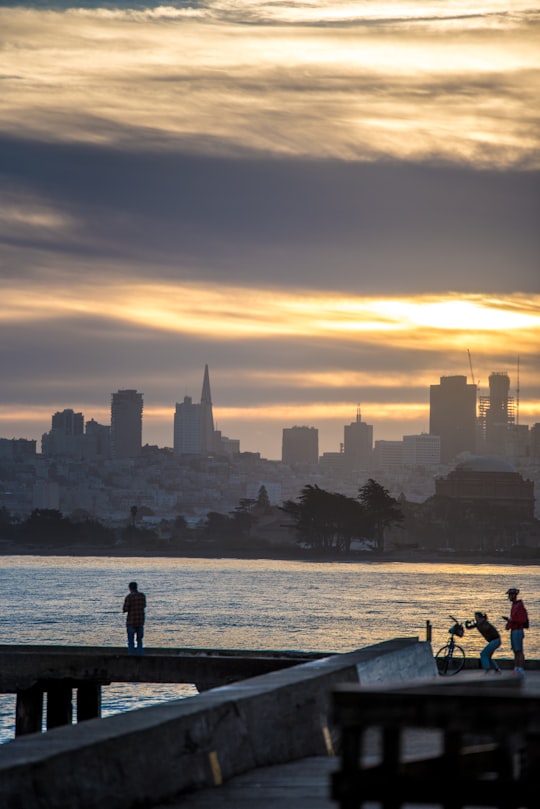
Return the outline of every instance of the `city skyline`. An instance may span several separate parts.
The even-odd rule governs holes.
[[[63,431],[64,421],[78,422],[78,433],[82,434],[87,423],[93,433],[96,428],[112,426],[114,420],[113,414],[119,402],[133,401],[139,414],[134,419],[140,419],[138,430],[139,437],[136,441],[138,446],[152,443],[144,440],[144,394],[134,389],[121,389],[111,393],[111,405],[109,411],[109,418],[100,423],[94,417],[68,407],[51,414],[49,427],[40,437],[49,440],[50,430],[57,426]],[[363,443],[369,438],[372,448],[376,447],[376,442],[386,442],[399,441],[421,435],[429,436],[433,434],[441,437],[447,428],[442,428],[444,432],[429,429],[393,437],[382,435],[376,437],[373,424],[369,424],[363,417],[358,406],[353,420],[341,425],[341,438],[337,446],[321,449],[318,453],[319,458],[325,453],[342,452],[347,442],[347,433],[349,433],[349,444],[359,439],[352,439],[352,432],[361,424],[365,432]],[[186,406],[198,413],[199,408],[205,405],[210,408],[208,417],[210,421],[206,433],[214,421],[214,407],[211,394],[210,371],[206,363],[203,371],[200,400],[195,396],[186,396],[183,403],[177,402],[172,414],[171,440],[156,444],[161,448],[167,448],[182,452],[191,451],[198,455],[202,449],[182,450],[177,443],[177,420],[179,415]],[[430,402],[428,408],[428,420],[430,427],[434,412],[433,393],[440,389],[440,396],[448,399],[446,406],[448,417],[452,418],[452,409],[456,404],[446,391],[448,382],[452,389],[457,383],[460,390],[466,388],[473,390],[476,386],[468,382],[468,377],[464,374],[450,377],[441,377],[436,384],[430,385]],[[316,433],[316,442],[318,447],[320,433],[317,424],[292,424],[281,426],[279,436],[280,447],[276,448],[272,444],[272,452],[264,453],[260,448],[252,447],[247,450],[240,445],[240,452],[258,452],[261,456],[270,460],[282,460],[284,443],[286,434],[305,432]],[[475,409],[475,420],[477,425],[463,447],[472,452],[472,447],[475,442],[474,432],[480,428],[481,400],[489,406],[490,396],[481,397],[477,389]],[[510,389],[508,393],[509,412],[512,423],[519,424],[516,408],[518,404]],[[220,429],[219,434],[225,440],[240,440],[234,435],[225,435]],[[199,435],[200,427],[197,414],[197,423],[189,427]],[[41,452],[40,439],[34,435],[31,439],[36,440],[36,451]],[[494,377],[504,376],[509,381],[505,373],[495,372]],[[72,428],[68,426],[68,433],[73,433]],[[450,455],[454,454],[449,447]],[[0,435],[4,440],[8,437]]]
[[[511,14],[501,0],[392,2],[224,3],[122,3],[3,2],[0,9],[0,283],[0,437],[40,439],[56,410],[69,408],[108,424],[111,391],[133,388],[144,395],[143,443],[172,446],[174,406],[188,395],[199,401],[201,367],[211,368],[216,430],[240,441],[241,450],[279,459],[283,427],[316,426],[320,453],[336,451],[359,406],[364,421],[374,426],[374,442],[429,431],[429,387],[443,376],[466,375],[486,395],[490,373],[507,372],[513,397],[518,394],[520,424],[540,423],[540,129],[539,123],[540,55],[537,14],[525,0],[514,1]]]

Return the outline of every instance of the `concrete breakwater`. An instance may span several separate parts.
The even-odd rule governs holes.
[[[332,688],[339,683],[381,684],[438,678],[431,645],[416,638],[399,638],[352,652],[316,659],[218,687],[192,697],[102,719],[91,719],[74,725],[54,728],[45,734],[32,733],[4,744],[0,752],[0,805],[5,809],[100,809],[128,809],[168,800],[184,792],[218,784],[254,768],[333,752],[334,730],[329,721],[329,699]]]

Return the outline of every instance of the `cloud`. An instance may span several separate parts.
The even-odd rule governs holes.
[[[536,16],[524,3],[514,4],[513,12],[479,13],[479,7],[457,2],[441,11],[440,4],[424,4],[422,17],[411,5],[403,15],[400,4],[363,7],[336,4],[294,5],[211,2],[186,9],[181,6],[125,9],[120,7],[59,10],[0,9],[4,70],[1,110],[4,130],[50,140],[128,144],[134,136],[139,143],[171,137],[182,139],[192,152],[227,155],[236,152],[351,160],[436,160],[486,166],[538,166],[538,114],[534,113],[539,84]]]
[[[93,274],[148,275],[150,266],[156,277],[240,281],[302,285],[308,278],[314,287],[418,292],[457,288],[474,292],[487,286],[495,291],[535,290],[540,240],[536,226],[539,216],[539,173],[515,171],[484,171],[395,163],[371,164],[321,160],[228,159],[181,154],[124,151],[88,145],[45,144],[0,137],[1,170],[7,200],[5,220],[0,219],[0,233],[7,250],[17,251],[18,273],[41,273],[41,267],[73,268],[73,273],[86,272],[85,262],[94,261]]]
[[[468,348],[483,386],[493,370],[510,370],[515,385],[516,357],[522,357],[522,412],[529,420],[540,420],[540,377],[538,368],[540,165],[538,13],[522,0],[508,7],[497,0],[378,4],[214,2],[183,4],[132,3],[32,4],[0,7],[0,274],[4,299],[0,314],[0,433],[38,437],[50,427],[50,414],[67,406],[106,423],[112,391],[131,386],[145,393],[145,441],[171,445],[173,405],[187,394],[199,398],[204,364],[209,363],[219,428],[247,448],[278,457],[282,427],[307,419],[321,428],[321,450],[337,449],[358,405],[381,439],[428,429],[428,388],[443,375],[468,374]]]

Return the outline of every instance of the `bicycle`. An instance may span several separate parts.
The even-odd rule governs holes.
[[[463,638],[464,632],[464,626],[454,616],[448,615],[454,623],[449,629],[450,637],[446,644],[440,648],[435,657],[436,662],[439,674],[443,676],[455,675],[463,669],[465,661],[465,653],[462,647],[456,643],[455,637]]]

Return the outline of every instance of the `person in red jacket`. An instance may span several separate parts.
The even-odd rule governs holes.
[[[511,648],[514,654],[514,674],[520,676],[524,676],[524,653],[523,649],[524,641],[524,629],[529,628],[529,623],[527,610],[522,600],[518,599],[519,589],[513,587],[508,589],[506,594],[512,605],[511,609],[510,616],[502,616],[506,623],[506,629],[510,631],[510,638]]]

